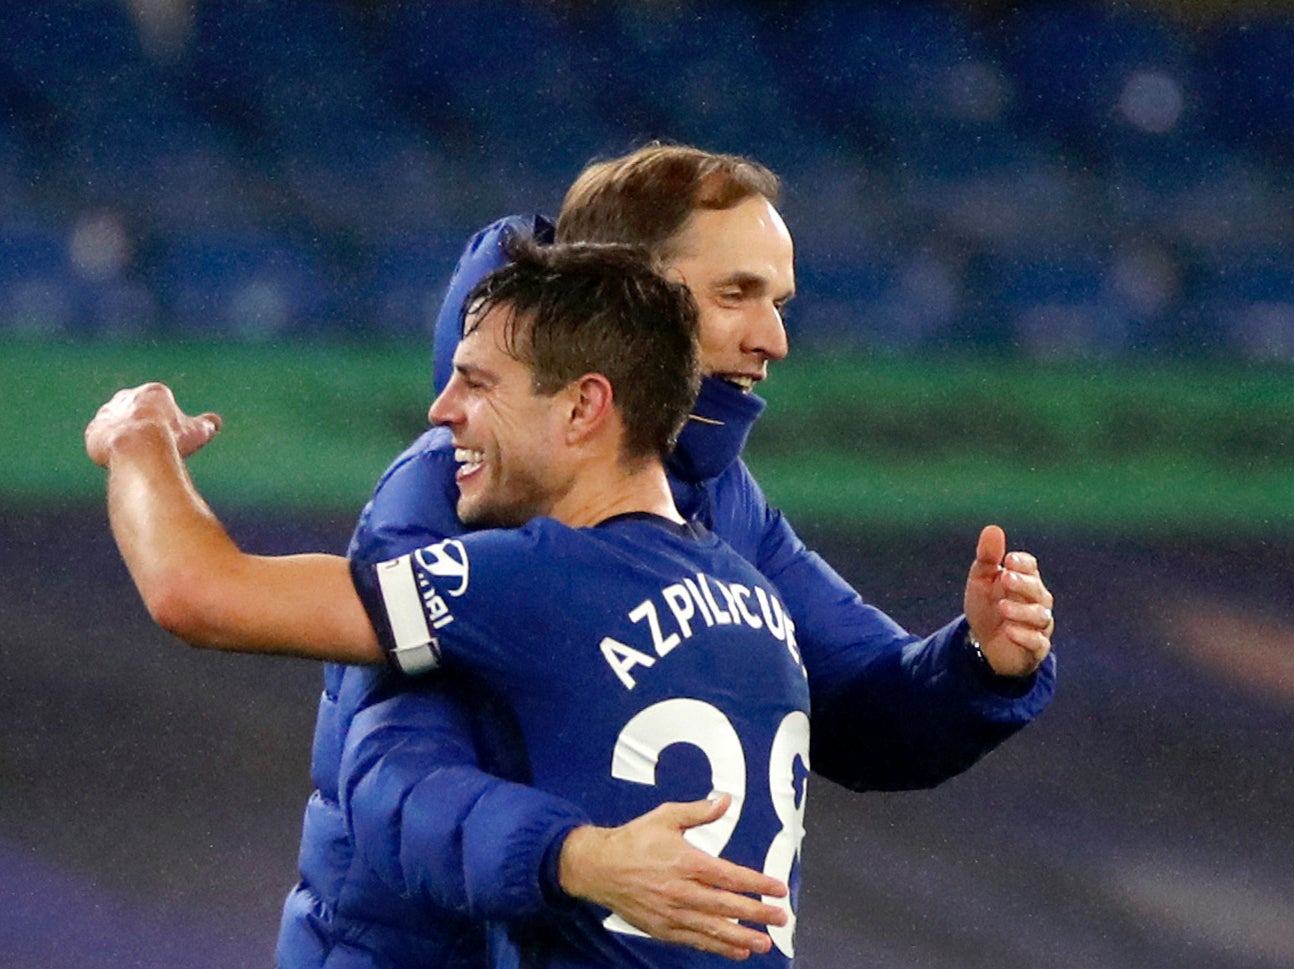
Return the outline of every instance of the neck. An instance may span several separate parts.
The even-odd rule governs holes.
[[[651,459],[638,466],[628,468],[617,461],[603,473],[587,472],[578,476],[576,485],[560,497],[549,512],[549,516],[573,528],[590,527],[617,515],[633,513],[650,513],[681,524],[685,520],[676,508],[664,469],[659,460]]]

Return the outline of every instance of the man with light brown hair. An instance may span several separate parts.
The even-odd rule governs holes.
[[[789,350],[780,312],[795,291],[792,238],[776,208],[778,180],[754,161],[677,146],[652,146],[590,167],[572,188],[557,224],[559,238],[643,244],[664,275],[686,282],[699,307],[702,392],[667,467],[675,501],[683,515],[720,535],[774,584],[792,613],[812,699],[813,771],[857,791],[929,787],[966,769],[1044,709],[1054,688],[1052,598],[1031,555],[1007,551],[1002,529],[989,525],[980,536],[963,595],[963,614],[929,637],[911,635],[863,600],[798,538],[779,512],[770,507],[739,455],[764,403],[750,392]],[[735,958],[768,950],[769,937],[729,918],[748,918],[742,893],[773,895],[766,872],[726,868],[688,843],[722,816],[704,803],[666,806],[619,828],[591,827],[561,801],[529,788],[525,753],[508,742],[507,716],[473,683],[431,677],[412,679],[397,655],[388,666],[328,666],[312,771],[318,789],[307,810],[301,857],[301,883],[288,901],[279,950],[287,965],[323,965],[328,951],[372,918],[355,893],[357,836],[398,845],[380,879],[401,891],[402,906],[386,915],[387,927],[441,937],[445,965],[479,965],[483,956],[468,921],[561,916],[568,906],[593,904],[658,937]],[[387,471],[359,522],[348,554],[354,572],[461,533],[454,479],[462,464],[490,473],[489,455],[448,453],[434,429],[414,443]],[[277,651],[347,663],[375,663],[382,655],[325,621],[331,605],[297,591],[299,600],[277,601],[271,618],[232,598],[223,613],[208,600],[190,616],[178,607],[172,629],[183,637],[220,648]],[[417,692],[427,730],[416,751],[425,779],[381,817],[349,815],[348,789],[385,783],[381,758],[358,765],[346,761],[350,732],[370,706],[403,689]],[[462,334],[465,295],[491,270],[506,262],[509,239],[548,230],[539,218],[498,222],[471,240],[453,280],[438,322],[435,365],[438,390],[447,384],[453,347]],[[128,534],[131,508],[117,505],[114,526]],[[134,518],[149,520],[147,500]],[[777,926],[776,905],[764,921]]]

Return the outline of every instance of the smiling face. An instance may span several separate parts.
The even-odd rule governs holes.
[[[560,458],[558,404],[561,394],[546,396],[534,391],[531,369],[505,349],[513,315],[507,305],[495,305],[481,318],[470,316],[454,357],[453,377],[429,409],[429,420],[451,428],[459,468],[455,477],[461,493],[457,505],[458,516],[464,523],[479,526],[507,527],[520,525],[539,515],[547,514],[570,483]]]
[[[665,275],[682,280],[693,293],[699,308],[701,365],[705,374],[725,379],[747,390],[767,376],[767,363],[785,358],[789,349],[781,312],[795,291],[793,243],[788,228],[770,201],[762,196],[750,196],[728,209],[696,209],[668,245],[662,259]]]

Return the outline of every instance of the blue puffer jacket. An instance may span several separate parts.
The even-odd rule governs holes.
[[[300,881],[285,906],[277,956],[282,969],[474,969],[506,963],[513,953],[489,954],[482,920],[518,920],[569,904],[556,887],[556,858],[565,833],[586,820],[579,808],[526,786],[526,762],[507,712],[484,685],[461,676],[406,679],[389,669],[328,666],[311,761],[316,790],[307,807],[300,856]],[[965,621],[959,617],[928,638],[915,637],[864,601],[817,555],[807,550],[780,513],[770,507],[739,456],[764,402],[721,381],[705,380],[697,407],[669,467],[676,500],[682,512],[707,524],[772,581],[793,610],[811,691],[813,772],[857,791],[930,787],[964,770],[1043,711],[1054,690],[1054,658],[1023,684],[987,677],[965,641]],[[463,531],[455,516],[454,464],[447,432],[433,428],[404,452],[385,473],[357,526],[350,549],[353,568],[362,568]],[[501,241],[512,232],[545,234],[550,227],[540,218],[515,218],[498,222],[473,238],[456,272],[437,327],[436,384],[443,387],[460,325],[462,300],[473,284],[505,259]]]

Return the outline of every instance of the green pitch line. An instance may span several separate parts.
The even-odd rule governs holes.
[[[49,344],[0,344],[0,376],[7,388],[7,406],[0,410],[0,496],[11,502],[55,503],[101,495],[103,473],[87,461],[81,443],[82,430],[100,404],[119,388],[157,379],[172,386],[182,408],[219,411],[226,421],[219,438],[190,462],[198,486],[216,502],[323,509],[358,509],[389,460],[425,425],[429,377],[425,353],[341,347],[204,344],[175,345]]]
[[[861,525],[945,526],[996,520],[1009,526],[1094,527],[1139,532],[1190,531],[1294,532],[1294,373],[1287,369],[1220,368],[1204,366],[1070,366],[986,361],[936,362],[803,355],[777,366],[762,391],[771,404],[749,443],[748,460],[772,500],[794,516]],[[11,505],[49,505],[101,499],[102,475],[83,455],[80,432],[98,405],[117,388],[155,378],[172,384],[183,406],[220,411],[227,422],[219,439],[191,463],[197,483],[217,503],[335,511],[357,510],[383,467],[422,427],[428,400],[428,363],[422,350],[345,346],[68,344],[0,342],[5,405],[0,411],[0,499]]]
[[[988,520],[1058,526],[1105,526],[1144,532],[1294,530],[1294,372],[1288,369],[1203,365],[1081,366],[992,361],[926,363],[825,359],[803,362],[770,381],[765,393],[771,404],[749,449],[749,462],[773,499],[800,513],[828,519],[939,525]]]

